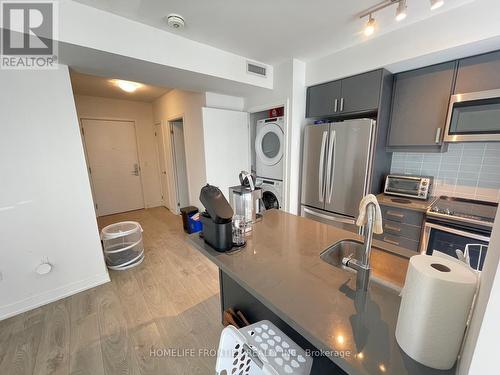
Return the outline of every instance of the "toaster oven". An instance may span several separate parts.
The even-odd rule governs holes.
[[[384,192],[385,194],[419,199],[426,200],[429,198],[433,181],[433,177],[425,176],[399,175],[390,174],[386,178]]]

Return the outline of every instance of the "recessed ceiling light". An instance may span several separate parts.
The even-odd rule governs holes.
[[[398,5],[396,12],[396,21],[399,21],[397,22],[404,20],[407,16],[407,9],[406,0],[401,0]]]
[[[443,6],[444,4],[444,0],[430,0],[431,6],[431,10],[435,10]]]
[[[113,80],[114,84],[115,84],[121,89],[124,91],[131,93],[135,92],[138,88],[142,86],[140,83],[129,81],[124,80],[120,80],[116,79],[118,80]]]
[[[181,15],[175,14],[169,14],[165,19],[167,24],[170,28],[177,29],[181,29],[185,26],[185,22],[183,17]]]
[[[375,29],[375,26],[376,22],[370,13],[370,15],[365,27],[364,33],[366,36],[370,36],[374,33]]]

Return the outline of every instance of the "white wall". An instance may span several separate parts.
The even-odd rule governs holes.
[[[459,363],[457,374],[464,375],[468,374],[472,375],[495,374],[499,373],[498,358],[498,336],[500,332],[500,272],[497,272],[500,260],[500,209],[497,213],[490,244],[485,263],[481,276],[481,283],[474,313],[471,322],[468,335],[467,335],[461,360]]]
[[[300,202],[300,187],[301,153],[302,148],[301,143],[303,126],[306,122],[305,117],[305,95],[306,91],[305,80],[306,64],[298,59],[291,59],[275,67],[274,74],[274,89],[265,93],[261,93],[245,97],[245,110],[252,112],[257,112],[262,110],[285,105],[286,137],[286,150],[284,195],[285,197],[285,210],[298,215]]]
[[[165,31],[107,12],[69,0],[60,0],[59,5],[59,40],[70,44],[94,49],[158,64],[184,70],[265,88],[272,88],[273,78],[273,67],[263,64],[268,70],[268,77],[261,77],[247,73],[246,68],[247,58],[201,43],[190,40],[174,33]],[[91,27],[88,26],[91,19]]]
[[[412,69],[500,48],[500,23],[497,18],[500,13],[500,2],[496,0],[478,0],[447,12],[442,13],[427,19],[389,33],[371,38],[362,43],[307,63],[306,82],[308,86],[379,68],[385,67],[394,72]]]
[[[289,211],[295,214],[299,214],[300,210],[301,178],[302,156],[302,136],[304,128],[307,122],[305,118],[306,100],[306,90],[305,81],[306,63],[293,58],[292,85],[292,95],[290,109],[291,126],[289,128],[289,146],[287,167],[286,169],[289,182],[288,186],[289,206]]]
[[[162,205],[161,192],[158,163],[158,157],[154,132],[153,107],[151,103],[140,102],[88,96],[76,95],[75,100],[78,115],[79,119],[83,118],[131,120],[135,121],[136,127],[136,133],[141,170],[141,177],[146,208],[150,207],[154,207]]]
[[[95,215],[68,70],[66,66],[62,66],[56,71],[0,70],[0,80],[3,88],[0,92],[0,168],[2,176],[0,186],[0,269],[4,278],[0,282],[0,319],[4,318],[97,285],[109,281],[103,258]],[[43,276],[36,275],[35,268],[45,257],[55,266],[50,274]]]
[[[156,100],[153,104],[153,114],[154,122],[169,121],[183,117],[184,120],[183,125],[186,154],[186,163],[188,176],[189,198],[190,204],[202,208],[201,202],[199,200],[199,194],[202,187],[206,182],[206,177],[204,151],[203,136],[202,107],[205,106],[205,95],[200,93],[196,93],[177,90],[172,90]]]
[[[234,110],[239,111],[243,111],[245,103],[243,97],[239,97],[227,95],[211,92],[206,92],[205,97],[206,107]]]
[[[204,107],[202,109],[205,161],[206,181],[212,185],[217,186],[229,201],[229,188],[240,184],[238,176],[241,171],[249,171],[251,164],[250,158],[249,121],[247,112]]]

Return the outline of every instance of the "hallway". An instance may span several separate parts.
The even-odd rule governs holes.
[[[140,222],[144,230],[145,260],[139,267],[123,272],[110,272],[112,282],[0,322],[0,373],[12,375],[23,374],[85,374],[94,375],[109,374],[208,374],[214,372],[216,357],[204,354],[208,350],[216,349],[221,331],[217,268],[185,243],[181,219],[164,208],[153,208],[99,218],[99,228],[118,221],[132,220]]]

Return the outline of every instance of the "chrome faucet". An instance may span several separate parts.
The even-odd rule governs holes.
[[[373,227],[375,219],[375,212],[376,208],[374,203],[369,203],[366,208],[367,212],[367,221],[364,227],[364,246],[361,260],[354,259],[352,254],[342,259],[342,264],[356,271],[357,275],[356,282],[356,289],[367,291],[371,272],[370,262],[371,248],[373,232]]]

